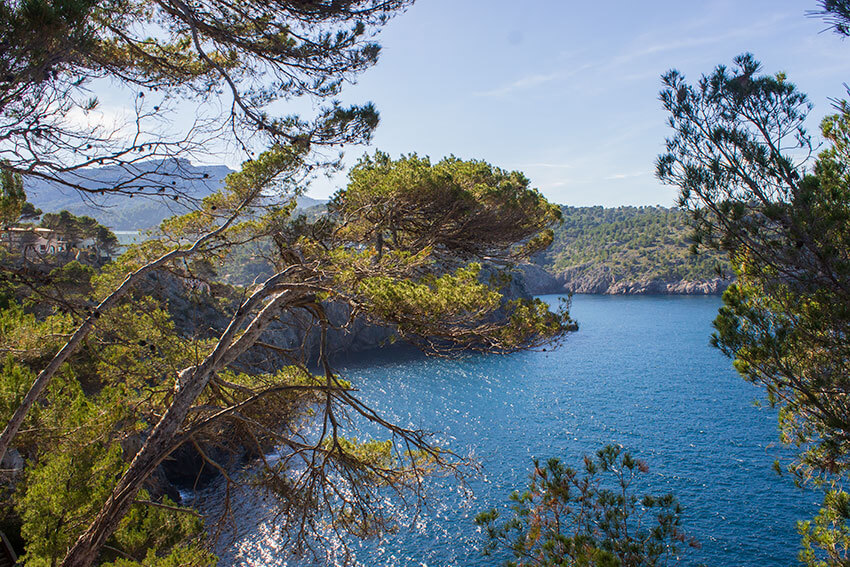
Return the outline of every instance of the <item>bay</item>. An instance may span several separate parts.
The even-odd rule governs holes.
[[[430,479],[427,491],[428,506],[416,517],[399,515],[400,524],[413,524],[381,540],[353,544],[360,564],[372,566],[496,566],[504,556],[483,557],[480,550],[484,542],[473,521],[476,513],[493,507],[505,508],[509,493],[525,484],[533,459],[557,458],[578,467],[582,457],[609,443],[620,444],[650,465],[646,489],[655,494],[674,492],[682,505],[684,530],[700,542],[700,549],[686,549],[681,557],[683,565],[786,565],[795,563],[799,540],[795,522],[816,514],[819,494],[796,488],[790,478],[778,476],[771,468],[775,459],[787,461],[792,453],[778,444],[776,411],[756,405],[763,392],[742,380],[731,368],[731,362],[708,344],[712,320],[721,301],[716,297],[658,296],[578,296],[574,297],[572,313],[581,327],[554,350],[503,355],[478,355],[452,359],[426,358],[410,350],[389,349],[341,360],[341,374],[355,383],[361,398],[397,423],[436,432],[438,444],[475,458],[483,468],[462,487],[452,478]],[[268,554],[262,563],[250,561],[259,554],[242,547],[240,563],[268,565]],[[543,298],[555,303],[555,295]]]

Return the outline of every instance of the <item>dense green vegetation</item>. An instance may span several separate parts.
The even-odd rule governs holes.
[[[607,269],[619,280],[641,281],[654,279],[669,280],[699,280],[715,278],[720,274],[729,274],[728,262],[720,254],[703,251],[697,255],[693,253],[690,237],[691,231],[687,215],[680,210],[649,206],[605,208],[600,207],[562,207],[563,224],[555,230],[553,246],[537,258],[538,262],[554,273],[570,268],[576,277],[594,270]]]
[[[380,117],[372,103],[344,106],[337,100],[342,88],[378,61],[377,31],[412,0],[207,1],[202,5],[177,1],[30,0],[0,3],[0,221],[7,224],[35,212],[24,208],[24,178],[39,180],[97,205],[155,200],[180,204],[151,237],[100,269],[72,262],[51,272],[18,268],[8,256],[1,256],[0,349],[9,356],[0,363],[0,462],[0,515],[32,566],[88,567],[94,564],[212,566],[211,539],[194,511],[175,504],[162,465],[179,450],[225,478],[228,496],[234,484],[261,490],[266,501],[276,506],[293,554],[321,549],[341,533],[364,537],[396,526],[397,519],[381,494],[408,505],[421,499],[423,472],[458,469],[459,460],[420,431],[396,425],[360,400],[352,385],[334,372],[328,353],[328,333],[349,327],[354,318],[394,329],[431,352],[470,350],[507,352],[548,343],[567,331],[567,311],[552,312],[542,300],[502,298],[500,277],[482,278],[480,260],[506,264],[525,259],[549,240],[558,212],[517,172],[506,172],[481,161],[369,157],[355,167],[349,188],[335,196],[331,214],[292,219],[292,213],[310,178],[342,164],[339,146],[368,143]],[[269,276],[246,287],[223,286],[215,273],[233,251],[254,242],[268,243]],[[183,181],[212,182],[212,173],[188,166],[185,158],[212,147],[227,148],[242,165],[211,192],[189,191]],[[127,97],[127,132],[65,118],[98,108],[97,92],[106,85]],[[98,238],[96,222],[60,212],[44,222],[80,237]],[[353,439],[353,415],[375,423],[377,439]],[[312,332],[313,344],[295,330],[292,342],[275,343],[296,321]],[[305,115],[292,115],[284,103],[308,97]],[[196,121],[170,121],[170,113],[192,109]],[[200,315],[201,325],[190,326],[175,307]],[[250,458],[256,474],[229,474]],[[277,460],[261,458],[278,447]]]
[[[16,352],[0,374],[2,441],[23,462],[6,484],[0,520],[23,538],[27,565],[80,564],[114,561],[116,565],[209,565],[212,560],[197,513],[171,502],[159,464],[182,446],[189,446],[206,466],[225,474],[240,459],[263,454],[276,447],[299,447],[273,462],[257,463],[257,473],[239,482],[261,488],[293,523],[293,550],[319,544],[327,521],[359,536],[378,533],[393,522],[372,495],[386,486],[410,498],[423,471],[456,467],[455,459],[418,432],[393,425],[359,400],[351,385],[333,372],[327,353],[326,331],[351,322],[331,315],[330,305],[340,305],[432,352],[467,350],[507,352],[547,343],[568,330],[568,313],[554,313],[540,300],[502,298],[499,278],[480,278],[482,257],[504,264],[527,257],[548,241],[559,212],[517,172],[505,172],[484,162],[446,159],[435,164],[413,155],[394,160],[381,152],[363,159],[352,172],[350,185],[335,196],[327,215],[293,217],[294,201],[269,206],[264,194],[269,185],[302,165],[299,150],[288,147],[270,150],[227,177],[227,188],[204,199],[201,210],[164,221],[157,236],[135,246],[101,270],[70,263],[40,278],[16,279],[4,261],[12,288],[0,313],[0,349]],[[272,242],[266,250],[272,274],[250,287],[235,288],[219,284],[216,270],[242,242]],[[296,315],[321,332],[320,348],[311,352],[305,344],[269,344],[275,335],[265,334],[274,321]],[[356,412],[384,428],[387,439],[354,441],[348,414]],[[182,325],[177,300],[196,310],[217,310],[200,331]],[[97,223],[61,213],[47,217],[53,225],[74,231]],[[308,368],[308,356],[320,359],[325,373],[315,377]],[[66,554],[76,545],[83,557]]]
[[[765,387],[769,402],[778,408],[781,440],[798,448],[797,458],[786,467],[800,483],[824,488],[823,508],[816,518],[798,525],[803,538],[800,562],[811,567],[847,565],[850,560],[850,498],[846,486],[850,473],[850,407],[847,403],[850,378],[850,177],[850,106],[845,100],[835,104],[837,113],[822,120],[821,133],[825,141],[816,159],[805,159],[819,149],[804,127],[811,103],[783,73],[762,74],[761,64],[749,54],[737,56],[732,67],[720,66],[693,85],[675,70],[665,75],[661,97],[674,131],[656,165],[659,178],[681,189],[681,205],[689,210],[699,244],[727,253],[738,279],[723,295],[723,305],[714,323],[713,344],[734,360],[734,366],[745,380]],[[835,19],[836,30],[847,36],[850,22],[850,2],[828,1],[822,4]]]
[[[680,527],[681,510],[674,495],[637,494],[640,476],[649,472],[648,466],[620,447],[609,445],[598,451],[595,457],[585,456],[582,470],[577,470],[552,457],[545,464],[535,460],[527,488],[512,494],[510,513],[505,520],[496,509],[478,514],[475,522],[482,527],[488,539],[484,552],[489,554],[496,550],[508,550],[512,558],[502,563],[507,567],[549,567],[576,566],[617,567],[659,567],[679,560],[686,546],[698,546],[697,542],[685,536]]]

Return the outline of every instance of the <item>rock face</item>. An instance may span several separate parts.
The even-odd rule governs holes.
[[[564,293],[564,289],[563,282],[559,281],[556,277],[541,267],[535,264],[523,264],[518,267],[518,274],[516,278],[528,294],[536,295]]]
[[[341,303],[332,302],[324,305],[325,311],[332,326],[328,331],[327,344],[328,353],[332,356],[335,354],[360,352],[376,348],[388,342],[393,335],[392,328],[372,324],[362,317],[350,318],[350,307]],[[319,354],[321,336],[319,328],[313,319],[302,314],[285,314],[264,333],[262,340],[278,347],[289,349],[297,349],[303,345],[305,354],[309,361],[315,362]]]
[[[237,304],[232,287],[224,285],[185,281],[167,273],[151,273],[144,290],[167,300],[168,308],[181,335],[203,338],[217,337],[231,321],[223,306],[229,303],[232,310]],[[328,332],[328,350],[330,354],[359,352],[382,346],[392,335],[392,329],[371,324],[360,316],[351,320],[348,306],[338,303],[325,304],[326,312],[332,325]],[[315,360],[319,353],[320,331],[314,320],[304,314],[288,314],[273,322],[263,335],[260,341],[285,349],[300,349],[303,345],[305,358]]]
[[[733,281],[729,279],[718,278],[697,281],[650,279],[633,281],[619,279],[606,267],[602,267],[588,270],[585,266],[577,266],[563,271],[556,276],[564,291],[574,293],[602,294],[619,295],[627,294],[642,295],[688,294],[693,295],[702,295],[721,294]]]
[[[7,451],[2,460],[0,460],[0,470],[9,475],[13,479],[17,478],[22,472],[24,468],[24,461],[19,452],[16,449],[12,448]]]
[[[610,294],[661,295],[715,295],[722,294],[732,281],[720,278],[714,278],[709,280],[691,281],[680,280],[676,281],[654,280],[631,282],[615,282],[606,293]]]
[[[732,283],[731,279],[717,278],[696,281],[652,279],[640,280],[620,280],[608,267],[589,268],[585,265],[568,268],[554,276],[541,267],[533,264],[526,264],[519,267],[520,274],[518,278],[528,293],[535,295],[558,293],[600,294],[619,295],[631,294],[636,295],[705,295],[720,294]]]

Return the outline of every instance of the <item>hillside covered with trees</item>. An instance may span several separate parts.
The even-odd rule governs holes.
[[[651,206],[637,207],[626,206],[613,208],[563,206],[562,210],[563,222],[555,231],[553,245],[536,258],[536,263],[557,277],[559,286],[566,286],[567,291],[590,293],[712,293],[722,291],[730,272],[728,262],[719,254],[704,250],[694,253],[686,214],[678,209]]]

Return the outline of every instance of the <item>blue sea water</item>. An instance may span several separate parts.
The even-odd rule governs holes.
[[[534,458],[557,457],[578,467],[582,455],[592,453],[608,443],[618,443],[649,464],[648,490],[656,494],[673,492],[682,504],[684,530],[699,541],[702,548],[684,551],[683,564],[772,566],[794,564],[799,543],[795,521],[815,515],[819,494],[796,488],[788,477],[780,477],[771,469],[775,459],[788,460],[791,452],[778,445],[776,411],[756,404],[762,392],[736,375],[729,360],[708,345],[712,320],[720,303],[717,297],[637,297],[575,296],[572,313],[581,327],[556,350],[505,355],[470,356],[460,359],[435,359],[396,350],[342,360],[340,372],[360,389],[360,397],[398,423],[437,432],[439,443],[461,454],[475,456],[483,471],[471,477],[466,490],[449,478],[429,481],[428,506],[409,529],[359,546],[357,557],[362,564],[373,566],[420,565],[437,566],[498,565],[500,560],[481,556],[482,537],[472,520],[480,510],[505,506],[510,492],[524,485]]]

